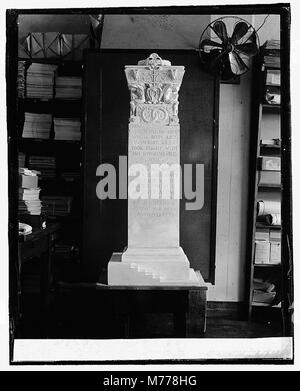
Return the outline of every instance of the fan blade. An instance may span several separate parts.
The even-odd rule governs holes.
[[[204,39],[201,43],[201,49],[203,49],[205,51],[209,51],[213,49],[214,48],[222,48],[222,44],[208,39]],[[205,49],[205,47],[209,47],[210,48],[209,50]]]
[[[216,21],[213,25],[210,25],[212,29],[221,40],[226,43],[228,41],[228,37],[226,28],[225,24],[222,20],[218,20],[220,21]]]
[[[228,52],[224,51],[217,56],[217,57],[211,61],[210,68],[214,71],[221,71],[224,64],[224,59],[227,55],[228,57]]]
[[[249,28],[247,24],[248,23],[243,22],[239,22],[235,25],[234,30],[232,36],[231,41],[234,45],[236,43],[248,32]]]
[[[255,43],[250,42],[239,45],[236,45],[235,48],[238,51],[246,55],[250,56],[250,57],[255,55],[258,53],[258,49]]]
[[[248,65],[245,63],[246,59],[243,60],[239,54],[234,51],[229,53],[230,63],[231,69],[233,74],[238,75],[240,75],[244,73],[249,70],[249,63]]]

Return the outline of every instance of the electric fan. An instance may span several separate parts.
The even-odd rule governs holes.
[[[199,52],[201,61],[207,71],[214,73],[219,73],[223,79],[227,79],[247,73],[251,66],[252,57],[258,53],[259,49],[259,39],[256,31],[252,25],[243,19],[233,16],[226,16],[215,20],[206,27],[201,36],[199,43]]]

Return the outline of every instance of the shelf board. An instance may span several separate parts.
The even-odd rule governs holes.
[[[19,143],[40,143],[50,145],[65,144],[69,144],[74,145],[81,146],[81,141],[79,140],[63,140],[51,139],[33,138],[25,138],[21,137],[18,139]]]
[[[19,97],[20,102],[22,102],[27,103],[25,102],[32,103],[80,103],[82,102],[82,98],[70,99],[62,98],[58,98],[54,97],[47,99],[45,97],[45,99],[34,97],[23,97],[25,98]]]
[[[278,149],[278,151],[281,147],[281,145],[275,145],[277,144],[272,145],[264,144],[260,144],[260,148],[271,149]]]
[[[256,224],[256,228],[269,229],[281,230],[281,226],[271,225],[261,223],[257,222]]]
[[[254,263],[253,265],[256,267],[266,268],[277,267],[281,267],[281,263],[275,264],[258,264]]]
[[[258,184],[258,188],[269,188],[281,190],[281,185],[273,184]]]
[[[268,109],[276,111],[280,111],[281,107],[281,105],[275,104],[262,103],[262,108],[264,109]]]
[[[19,118],[22,119],[25,117],[24,112],[41,113],[45,113],[52,114],[53,117],[63,118],[68,117],[81,119],[82,109],[83,102],[82,99],[62,99],[52,98],[48,100],[43,100],[36,98],[19,98],[18,102],[19,110]]]
[[[18,61],[24,61],[32,63],[52,64],[59,65],[67,64],[67,65],[71,64],[78,65],[83,65],[83,60],[71,60],[60,58],[38,58],[22,57],[18,57]]]
[[[280,303],[276,305],[269,304],[267,303],[253,302],[250,304],[254,307],[264,307],[275,308],[279,308],[279,309],[281,308],[281,304]]]

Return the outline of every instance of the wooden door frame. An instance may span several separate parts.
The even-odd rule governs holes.
[[[211,193],[211,211],[210,248],[209,274],[208,281],[213,284],[215,283],[216,253],[216,242],[217,206],[217,196],[218,174],[218,151],[219,129],[219,102],[220,80],[219,76],[215,76],[214,81],[214,96],[213,103],[214,101],[213,114],[213,129],[212,164]],[[197,51],[188,49],[109,49],[86,49],[84,52],[84,58],[83,63],[85,64],[87,55],[91,53],[100,54],[116,54],[129,53],[140,54],[142,58],[151,52],[161,52],[173,54],[197,53]],[[86,203],[84,186],[83,184],[82,192],[83,207]],[[83,133],[83,151],[85,151],[85,136]],[[83,239],[86,235],[83,228]],[[102,202],[99,199],[100,205],[100,211]],[[82,220],[84,223],[84,215],[82,215]],[[84,243],[82,243],[82,248],[84,248]],[[199,67],[201,66],[199,59]],[[100,133],[101,131],[101,125],[100,126]],[[84,184],[84,177],[83,182]]]

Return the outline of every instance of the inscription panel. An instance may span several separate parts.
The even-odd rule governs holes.
[[[138,199],[133,199],[129,190],[128,203],[128,245],[134,247],[179,247],[179,198],[178,200],[180,182],[179,167],[179,125],[168,126],[155,124],[140,126],[129,124],[128,166],[129,170],[128,185],[137,189],[137,191],[141,190],[139,184],[145,188]],[[131,168],[139,167],[135,165],[143,165],[144,169],[135,171],[135,175],[132,175]]]

